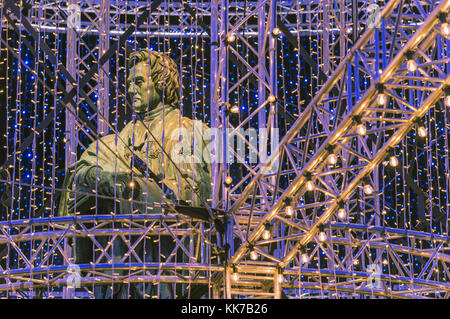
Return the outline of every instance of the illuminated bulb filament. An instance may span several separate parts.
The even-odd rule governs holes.
[[[396,156],[391,156],[389,160],[390,165],[393,167],[397,167],[399,163],[399,162]]]
[[[318,237],[319,241],[324,242],[327,238],[327,236],[325,232],[323,231],[320,232]]]
[[[273,95],[269,95],[268,100],[271,104],[272,103],[276,101],[276,97]]]
[[[312,181],[310,179],[308,182],[307,180],[306,187],[308,191],[313,191],[314,189],[314,185]]]
[[[239,113],[239,108],[238,106],[234,106],[230,108],[230,112],[234,114],[235,114]]]
[[[329,164],[331,165],[335,165],[337,162],[337,156],[334,154],[329,154],[328,159]]]
[[[358,134],[363,136],[364,135],[366,134],[366,128],[364,124],[362,123],[361,123],[357,125],[356,129]]]
[[[232,280],[234,281],[238,281],[239,280],[239,276],[237,272],[233,272],[235,273],[232,273]]]
[[[229,185],[230,184],[232,183],[232,177],[231,176],[227,176],[225,179],[225,183]]]
[[[422,137],[423,138],[427,136],[427,131],[425,127],[424,126],[420,126],[418,129],[418,133],[419,137]]]
[[[285,209],[287,217],[288,216],[293,216],[294,212],[294,210],[292,206],[291,205],[287,205]]]
[[[258,259],[258,253],[254,250],[253,249],[250,253],[250,259],[255,261],[256,260]]]
[[[384,93],[379,93],[377,99],[377,101],[378,105],[382,106],[385,105],[387,99],[386,98],[386,94]]]
[[[415,60],[411,59],[410,58],[407,62],[407,67],[408,71],[413,72],[417,70],[417,64]]]
[[[450,107],[450,94],[449,94],[445,96],[445,105],[448,107]]]
[[[279,282],[283,282],[284,278],[285,277],[281,274],[278,274],[278,280]]]
[[[270,239],[271,235],[270,231],[266,229],[266,231],[265,229],[262,235],[263,239],[266,240]]]
[[[371,195],[373,192],[374,191],[371,185],[368,184],[364,185],[364,186],[363,190],[366,195]]]
[[[346,212],[344,208],[340,208],[338,211],[338,218],[340,219],[344,219],[346,216]]]
[[[447,22],[443,22],[441,25],[441,30],[444,35],[448,37],[450,35],[450,31],[449,24]]]
[[[228,34],[227,41],[230,42],[234,42],[236,40],[236,36],[234,34],[230,34],[229,36]]]
[[[307,254],[305,253],[303,254],[302,255],[302,262],[306,264],[307,263],[309,262],[309,259]]]

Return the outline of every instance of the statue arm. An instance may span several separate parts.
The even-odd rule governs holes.
[[[129,175],[122,172],[109,171],[108,168],[116,166],[110,161],[114,161],[115,155],[107,156],[111,152],[100,143],[98,153],[97,150],[97,142],[94,142],[84,151],[79,160],[68,168],[63,184],[63,189],[68,190],[62,193],[58,210],[58,216],[64,216],[72,214],[74,210],[75,191],[77,192],[76,197],[77,206],[76,211],[82,211],[91,207],[89,199],[92,199],[92,195],[82,194],[87,193],[93,194],[95,188],[100,195],[113,196],[115,192],[114,187],[115,183],[120,183],[124,185],[128,185]],[[102,137],[104,143],[111,144],[114,140],[114,135]],[[118,196],[122,195],[119,189],[115,189]],[[114,145],[109,145],[111,149],[114,149]]]

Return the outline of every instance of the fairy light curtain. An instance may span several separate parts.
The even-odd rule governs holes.
[[[170,54],[178,66],[181,78],[181,114],[211,126],[211,40],[195,13],[210,12],[210,1],[197,2],[193,13],[177,1],[162,1],[158,16],[154,15],[120,46],[119,37],[144,9],[137,1],[127,6],[113,1],[107,8],[81,1],[81,28],[69,38],[66,21],[68,14],[66,3],[51,1],[21,1],[15,3],[22,14],[16,15],[5,6],[1,6],[0,81],[0,146],[0,228],[0,297],[72,297],[65,284],[66,266],[72,261],[74,237],[82,231],[79,227],[68,228],[51,220],[56,214],[67,168],[99,136],[121,131],[133,117],[126,94],[127,58],[130,53],[145,47]],[[449,163],[447,151],[449,146],[449,109],[440,101],[393,151],[399,162],[397,166],[391,165],[388,158],[373,175],[378,175],[374,187],[378,193],[377,201],[365,201],[364,191],[360,188],[345,205],[346,215],[343,220],[334,219],[325,231],[332,240],[329,246],[312,243],[297,258],[307,257],[295,277],[296,285],[290,293],[299,296],[339,297],[343,292],[323,289],[328,284],[342,280],[349,280],[377,258],[381,261],[383,274],[405,276],[408,272],[419,276],[426,273],[426,280],[446,283],[450,275],[445,262],[433,261],[434,271],[428,275],[426,268],[430,266],[414,249],[436,250],[442,242],[439,236],[448,236],[449,204]],[[341,28],[349,25],[350,13],[344,9],[350,1],[328,1],[330,33],[325,39],[318,26],[324,18],[315,1],[294,1],[289,5],[296,8],[296,17],[290,15],[283,21],[296,30],[309,30],[295,33],[296,47],[282,33],[276,40],[277,118],[280,140],[320,87],[319,72],[325,70],[329,75],[351,47],[351,30]],[[196,280],[207,287],[205,294],[211,298],[212,268],[219,263],[218,255],[212,253],[208,243],[216,239],[202,223],[175,218],[170,228],[183,246],[193,253],[197,263],[205,266],[197,277],[190,275],[195,271],[180,249],[173,251],[173,270],[180,269],[179,274],[187,275],[187,281],[168,272],[145,269],[134,273],[131,257],[122,264],[134,280],[143,280],[142,292],[147,298],[161,296],[160,286],[150,294],[146,293],[151,279],[161,283],[161,278],[173,282],[174,296],[195,296],[193,288]],[[234,90],[229,102],[231,106],[237,106],[239,111],[229,117],[230,124],[236,128],[258,107],[261,99],[257,85],[250,80],[245,80]],[[400,231],[423,231],[423,240],[398,238],[380,230],[379,237],[389,237],[390,248],[369,247],[359,250],[347,245],[355,237],[368,239],[364,226],[373,224],[378,219],[379,226]],[[238,35],[233,48],[251,63],[258,57],[249,47],[258,47],[258,38],[251,32]],[[237,197],[246,186],[239,183],[252,166],[232,163],[229,172],[233,179],[229,186],[215,185]],[[100,273],[100,268],[83,276],[86,282],[77,294],[92,298],[98,282],[113,287],[116,283]],[[83,88],[77,87],[69,99],[68,94],[73,88],[69,75],[78,84],[109,48],[115,50],[97,77],[91,77]],[[154,220],[145,220],[141,222],[113,222],[107,225],[113,228],[122,227],[126,239],[132,244],[131,232],[137,229],[143,233]],[[236,61],[230,59],[227,80],[230,88],[240,80],[245,71]],[[310,275],[313,270],[330,270],[332,275],[319,284],[322,289],[309,289],[317,286]],[[251,7],[240,4],[229,8],[236,20],[250,11]],[[298,51],[300,47],[307,51],[318,65],[317,69],[311,68]],[[168,229],[156,222],[151,228],[153,238],[160,238]],[[250,118],[244,128],[260,129],[262,116]],[[448,40],[441,36],[437,54],[448,52]],[[99,17],[110,17],[109,26],[101,36]],[[405,90],[398,90],[414,104],[421,98]],[[342,263],[347,273],[343,278],[336,275],[338,262]],[[242,29],[252,29],[258,21],[254,18],[247,21]],[[292,181],[288,174],[278,181],[285,188]],[[297,205],[314,204],[314,198],[304,197]],[[34,36],[24,27],[25,20],[29,22],[36,32]],[[365,77],[360,77],[360,90],[368,87]],[[419,125],[427,129],[424,138],[418,135]],[[395,291],[405,289],[401,284],[390,284]],[[330,263],[330,252],[337,256],[336,263]],[[334,51],[324,53],[326,42]],[[205,13],[203,22],[209,25],[210,17]],[[159,255],[156,263],[160,263],[168,257]],[[283,169],[290,167],[286,159],[281,164]],[[70,235],[57,242],[66,230]],[[92,254],[98,253],[100,248],[92,246]],[[127,293],[131,293],[131,283],[126,283]],[[188,227],[197,235],[185,234]],[[73,121],[73,127],[67,128],[67,121]],[[358,293],[355,284],[348,289]],[[110,123],[99,128],[99,121]],[[23,280],[29,287],[19,288]],[[93,216],[104,213],[94,209]],[[108,112],[97,112],[103,106]],[[364,11],[368,3],[358,9]]]

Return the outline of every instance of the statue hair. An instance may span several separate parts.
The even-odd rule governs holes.
[[[150,50],[146,48],[130,54],[128,61],[128,68],[130,69],[139,63],[145,63],[149,65],[150,75],[155,85],[157,92],[163,96],[163,102],[179,109],[180,105],[180,86],[178,69],[175,63],[168,53],[165,54],[160,52]]]

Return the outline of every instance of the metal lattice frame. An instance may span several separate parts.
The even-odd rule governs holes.
[[[118,282],[167,282],[185,284],[199,284],[209,287],[208,297],[299,297],[329,297],[363,295],[396,298],[438,297],[442,292],[447,298],[450,289],[448,268],[449,262],[448,211],[441,235],[409,228],[386,227],[383,223],[383,206],[380,199],[382,162],[392,147],[404,143],[405,136],[428,111],[439,102],[450,82],[448,75],[448,46],[439,27],[439,12],[449,12],[450,1],[441,1],[433,5],[423,0],[406,5],[400,0],[391,0],[383,7],[380,30],[366,26],[368,2],[351,1],[292,1],[280,3],[271,0],[241,3],[224,0],[190,4],[199,20],[210,22],[209,34],[200,23],[192,24],[188,7],[160,2],[148,11],[149,3],[144,1],[127,2],[87,1],[82,8],[94,18],[82,22],[80,33],[66,27],[59,2],[47,1],[44,10],[49,14],[45,18],[33,15],[19,19],[25,29],[68,34],[67,61],[74,61],[58,70],[68,79],[63,106],[66,110],[66,165],[75,162],[79,131],[91,127],[78,110],[81,98],[95,111],[98,126],[91,129],[93,139],[107,130],[108,114],[107,110],[109,81],[107,60],[116,48],[109,48],[109,36],[116,36],[120,43],[124,43],[126,30],[135,29],[135,36],[195,36],[211,38],[211,115],[213,128],[236,130],[257,118],[259,131],[279,127],[278,114],[287,114],[282,99],[270,100],[278,91],[279,42],[273,32],[277,26],[296,49],[296,59],[302,58],[315,72],[320,89],[308,105],[301,101],[300,85],[296,94],[299,112],[280,142],[277,152],[255,166],[246,166],[248,173],[229,188],[222,182],[232,169],[224,152],[224,163],[213,165],[213,208],[225,211],[230,221],[225,239],[230,246],[227,258],[220,258],[213,227],[178,215],[107,215],[41,218],[0,222],[0,243],[17,253],[22,266],[16,269],[0,269],[0,290],[12,294],[21,289],[33,295],[39,288],[60,287],[66,285],[67,265],[72,263],[70,244],[75,236],[90,238],[98,250],[111,262],[79,265],[83,272],[82,284],[90,294],[95,284]],[[158,263],[147,263],[139,259],[134,249],[144,239],[159,235],[171,236],[176,244],[173,252]],[[234,93],[246,84],[257,88],[257,108],[239,116],[239,125],[226,110],[234,103]],[[364,268],[369,264],[381,263],[386,259],[393,263],[393,269],[380,276],[384,288],[376,289],[365,286],[370,275]],[[122,238],[130,250],[119,263],[110,260],[111,241],[100,242],[105,235]],[[299,37],[312,35],[318,38],[317,62],[304,50]],[[417,274],[403,264],[400,254],[420,257],[425,267]],[[99,46],[80,56],[77,49],[88,35],[97,35]],[[159,27],[160,15],[181,17],[181,24]],[[376,103],[378,85],[382,83],[390,102],[378,107]],[[123,22],[119,16],[142,17],[149,16],[149,25]],[[328,268],[308,263],[320,251],[326,256]],[[406,69],[406,59],[411,50],[419,70],[413,74]],[[112,278],[101,271],[112,269],[132,270],[126,276]],[[376,192],[365,196],[359,184],[368,177]],[[338,166],[328,166],[329,145],[340,160]],[[23,252],[20,243],[30,242],[37,247],[30,256]],[[347,209],[347,218],[344,222],[335,215],[341,204]],[[367,133],[361,137],[355,131],[360,121],[367,125]],[[6,12],[19,16],[19,8],[7,1]],[[286,200],[290,200],[296,214],[287,217],[285,210]],[[102,95],[102,103],[95,105],[89,98],[95,91]],[[321,242],[316,235],[323,226],[329,238]],[[270,225],[272,239],[261,238],[266,225]],[[259,254],[259,261],[250,260],[249,253],[252,248]],[[65,265],[53,264],[54,255],[62,256]],[[239,283],[231,280],[234,269],[240,274]],[[314,184],[312,192],[305,189],[308,178]],[[235,43],[246,48],[250,55],[244,56]],[[89,68],[87,60],[97,62],[100,68]],[[368,81],[363,90],[358,80],[362,78]],[[232,33],[238,41],[226,41]],[[443,268],[444,276],[434,273]],[[52,51],[42,48],[50,58]],[[301,262],[304,255],[308,257],[308,262]],[[279,181],[288,179],[286,187]],[[133,255],[139,262],[131,262]],[[395,292],[395,285],[403,287]]]

